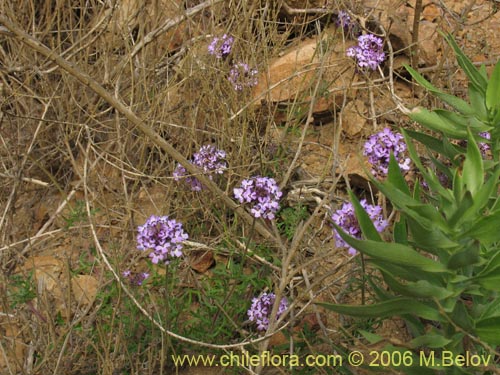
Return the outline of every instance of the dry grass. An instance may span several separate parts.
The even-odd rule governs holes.
[[[86,0],[60,1],[22,0],[0,4],[4,25],[0,27],[0,275],[0,365],[4,374],[172,374],[171,353],[220,352],[224,350],[266,350],[269,344],[253,333],[240,313],[248,308],[246,303],[266,286],[294,300],[283,331],[291,333],[307,313],[314,313],[317,332],[298,334],[279,350],[323,353],[361,344],[349,334],[356,329],[354,322],[344,328],[335,315],[325,317],[312,302],[345,300],[346,290],[358,297],[359,271],[355,263],[332,249],[330,228],[324,219],[341,194],[337,190],[345,177],[338,173],[342,124],[335,115],[347,103],[347,92],[341,87],[341,100],[333,110],[332,141],[326,150],[329,163],[318,178],[300,178],[301,151],[311,132],[315,102],[321,95],[322,74],[331,61],[320,58],[308,90],[310,99],[302,116],[297,116],[302,98],[297,95],[286,105],[285,125],[275,123],[278,105],[253,100],[251,89],[238,94],[224,76],[230,62],[216,61],[206,53],[210,37],[228,32],[235,37],[234,56],[263,71],[285,46],[296,44],[307,35],[316,38],[319,31],[338,10],[336,5],[307,15],[286,7],[279,1],[189,1],[159,0],[143,2]],[[258,221],[254,229],[250,215],[232,201],[232,188],[244,178],[254,175],[274,176],[290,196],[282,205],[307,205],[307,220],[295,223],[294,236],[288,240],[270,222]],[[151,214],[172,216],[183,223],[192,241],[176,271],[152,267],[135,247],[135,230]],[[171,178],[177,163],[186,164],[192,174],[198,172],[186,163],[195,151],[208,142],[226,151],[230,169],[216,184],[200,177],[209,189],[194,194]],[[127,284],[119,274],[126,269],[159,273],[155,280],[140,289]],[[213,251],[217,271],[194,272],[191,266],[197,251]],[[90,300],[80,299],[75,291],[81,286],[73,281],[84,274],[98,282]],[[224,327],[215,338],[212,331],[223,320]],[[345,44],[339,32],[331,43]],[[254,252],[247,252],[245,243],[250,237]],[[34,257],[39,264],[26,267]],[[278,330],[272,326],[266,338]],[[369,90],[379,90],[372,81]],[[298,137],[286,136],[298,130]]]

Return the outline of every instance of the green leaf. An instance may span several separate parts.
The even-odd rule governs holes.
[[[428,333],[418,337],[410,341],[410,347],[417,348],[421,347],[435,349],[444,347],[452,341],[449,339],[437,333]]]
[[[418,220],[408,219],[408,226],[413,238],[412,239],[416,247],[424,249],[439,256],[443,256],[443,252],[440,250],[447,250],[455,248],[459,246],[456,242],[452,241],[448,236],[436,227],[430,228],[423,227]]]
[[[434,285],[425,280],[419,280],[415,282],[410,282],[402,283],[388,273],[383,272],[384,279],[392,291],[397,293],[408,297],[423,298],[431,298],[444,299],[450,297],[454,293],[442,287]]]
[[[468,130],[468,143],[466,157],[463,167],[463,181],[466,187],[472,194],[473,197],[483,184],[484,174],[484,169],[482,156],[477,144],[472,134]]]
[[[404,177],[401,172],[401,169],[392,152],[391,151],[390,157],[387,180],[390,183],[399,190],[406,194],[410,197],[410,191]]]
[[[432,284],[437,285],[443,285],[446,278],[441,274],[433,272],[429,272],[416,268],[405,266],[397,265],[393,263],[372,258],[366,260],[366,262],[379,270],[383,274],[397,275],[400,279],[407,280],[411,282],[416,282],[420,280],[425,280]],[[387,295],[386,298],[380,298],[385,299],[393,295]]]
[[[406,245],[408,244],[408,234],[406,220],[404,217],[400,217],[400,218],[394,225],[393,234],[394,242]]]
[[[441,264],[421,255],[410,247],[401,244],[381,242],[368,240],[358,240],[346,234],[338,225],[334,224],[335,228],[343,240],[354,248],[367,255],[376,259],[384,260],[394,264],[416,268],[429,272],[438,272],[448,273],[449,271]]]
[[[418,301],[413,298],[400,297],[385,301],[369,305],[357,305],[357,306],[342,304],[318,303],[317,304],[337,313],[356,317],[369,318],[383,318],[408,314],[412,314],[428,320],[443,321],[444,319],[439,313],[437,309],[428,305]]]
[[[455,270],[461,268],[476,264],[480,261],[479,252],[480,252],[480,248],[478,243],[472,243],[464,249],[460,251],[453,253],[449,260],[447,265],[449,269]]]
[[[462,51],[455,41],[451,33],[444,36],[446,40],[453,49],[456,55],[457,61],[468,77],[470,81],[483,95],[486,91],[487,81],[478,69],[474,65],[471,61]]]
[[[436,138],[426,134],[407,129],[406,128],[406,133],[412,138],[423,144],[431,150],[437,152],[442,155],[450,159],[454,159],[459,153],[455,146],[449,147],[444,143],[444,139],[442,140]]]
[[[489,80],[486,92],[486,106],[490,113],[496,110],[500,110],[500,60],[496,65],[492,74]]]
[[[383,340],[384,340],[384,338],[380,336],[370,332],[363,330],[358,330],[359,333],[371,344],[375,344]]]
[[[443,116],[439,114],[435,111],[431,112],[424,108],[415,108],[409,115],[410,118],[431,130],[443,133],[450,137],[462,139],[466,137],[466,132],[463,128],[458,128],[455,124],[448,119]]]
[[[469,85],[468,90],[469,99],[473,108],[474,108],[476,112],[475,116],[479,119],[484,122],[488,122],[489,115],[488,111],[486,107],[485,97],[474,85]]]
[[[500,345],[500,317],[493,317],[495,318],[490,318],[482,320],[476,323],[475,330],[476,333],[479,338],[489,344],[495,346]]]
[[[361,230],[363,234],[367,239],[375,241],[382,241],[382,240],[371,219],[364,209],[361,205],[358,199],[351,190],[348,191],[349,195],[355,211],[356,217],[358,221]]]
[[[467,231],[464,235],[475,239],[484,245],[488,245],[492,243],[500,241],[500,210],[498,210],[486,216],[484,216],[475,223],[470,230]]]
[[[475,111],[468,103],[461,99],[457,97],[443,92],[438,89],[434,86],[415,70],[407,65],[403,65],[406,69],[412,76],[415,80],[418,83],[443,101],[447,103],[463,114],[467,115],[471,115],[475,113]]]

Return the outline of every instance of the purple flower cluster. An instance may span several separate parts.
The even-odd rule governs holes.
[[[194,154],[191,163],[203,170],[203,171],[211,180],[213,174],[223,174],[227,168],[227,164],[225,160],[226,156],[226,152],[218,149],[212,145],[203,145],[197,153]],[[187,184],[191,185],[191,190],[196,191],[202,191],[202,184],[196,177],[186,177],[187,173],[186,169],[181,165],[179,163],[173,173],[174,181],[178,181],[185,176]]]
[[[264,293],[259,297],[252,299],[252,304],[250,308],[247,312],[249,319],[257,324],[257,329],[261,331],[266,331],[269,325],[269,320],[276,297],[274,293]],[[285,312],[288,307],[288,303],[287,298],[283,297],[280,302],[277,313],[276,318],[277,319]]]
[[[152,215],[144,225],[138,227],[137,244],[137,248],[142,251],[148,250],[152,250],[149,256],[153,264],[157,264],[161,261],[168,265],[169,259],[182,256],[182,243],[189,237],[184,231],[182,225],[175,220],[171,219],[167,216],[158,216]]]
[[[233,65],[229,73],[228,80],[232,83],[235,90],[238,91],[242,91],[246,87],[251,87],[257,85],[258,81],[257,75],[259,70],[252,68],[250,68],[248,64],[242,62],[238,62]]]
[[[346,11],[342,10],[341,9],[338,13],[338,14],[336,22],[335,22],[337,26],[342,28],[345,30],[349,30],[352,26],[352,21],[350,16]]]
[[[212,41],[208,47],[208,52],[212,55],[219,59],[228,56],[231,52],[234,38],[225,34],[221,37],[214,37]]]
[[[140,273],[132,273],[130,270],[126,270],[122,272],[122,276],[127,279],[130,284],[133,285],[141,286],[146,279],[150,277],[149,273],[144,272]]]
[[[346,51],[347,56],[355,58],[357,63],[360,68],[368,67],[373,70],[376,70],[379,65],[384,62],[385,58],[385,54],[383,50],[383,43],[382,39],[375,36],[371,34],[366,34],[358,37],[358,45],[350,48]]]
[[[272,220],[279,208],[279,199],[281,198],[282,194],[276,182],[273,178],[263,177],[259,176],[243,180],[240,187],[234,189],[235,198],[241,203],[249,203],[253,204],[251,210],[252,215],[257,218],[261,217]]]
[[[344,232],[357,239],[361,239],[361,230],[355,214],[354,206],[350,203],[344,203],[341,208],[334,213],[331,217],[334,223],[341,227]],[[375,227],[378,232],[382,232],[388,225],[388,223],[383,217],[381,207],[368,204],[364,198],[360,203],[367,213],[373,222]],[[358,252],[346,243],[340,236],[336,230],[334,230],[336,243],[336,247],[347,247],[349,255],[354,255]]]
[[[391,152],[392,152],[402,171],[408,171],[410,168],[410,158],[405,158],[406,144],[404,143],[403,136],[399,133],[393,133],[389,128],[385,128],[380,132],[371,136],[365,144],[364,147],[364,155],[367,156],[369,161],[372,166],[372,172],[376,177],[387,176]]]

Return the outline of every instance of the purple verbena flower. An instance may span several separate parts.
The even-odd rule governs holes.
[[[367,67],[375,71],[379,65],[385,61],[385,54],[383,50],[383,43],[382,39],[375,36],[371,34],[366,34],[358,37],[358,46],[350,47],[346,52],[347,56],[355,58],[357,63],[360,68],[364,68]]]
[[[203,170],[209,179],[213,179],[212,174],[223,174],[227,168],[227,164],[225,160],[226,156],[225,151],[217,149],[214,145],[203,145],[197,153],[194,154],[191,163]],[[181,178],[185,178],[187,184],[191,185],[191,190],[196,191],[201,191],[203,187],[201,183],[197,178],[190,176],[186,177],[187,173],[186,169],[181,165],[179,163],[173,173],[174,180],[178,182]]]
[[[257,324],[257,329],[261,331],[266,331],[269,325],[269,320],[276,297],[274,293],[264,293],[259,297],[253,298],[251,307],[247,312],[249,319]],[[288,303],[287,298],[283,297],[280,302],[276,316],[276,320],[285,312],[288,307]]]
[[[490,149],[490,145],[487,143],[483,142],[479,142],[478,144],[480,151],[483,156],[483,158]],[[488,132],[480,132],[479,135],[480,136],[485,139],[488,140],[492,139],[491,138],[491,134]]]
[[[208,52],[212,55],[219,59],[220,59],[229,55],[232,49],[233,41],[234,43],[234,38],[225,34],[221,37],[213,37],[212,41],[208,47]]]
[[[352,23],[350,15],[345,11],[344,10],[340,10],[338,13],[337,19],[336,22],[335,22],[338,27],[341,27],[346,30],[350,29],[352,27]]]
[[[127,279],[130,284],[133,285],[141,286],[145,280],[149,277],[149,273],[144,272],[140,273],[137,273],[133,274],[130,270],[126,270],[122,272],[122,276]]]
[[[341,227],[344,232],[357,239],[361,239],[361,230],[355,214],[353,203],[349,202],[343,204],[342,207],[333,213],[331,217],[334,223]],[[371,219],[377,231],[381,232],[388,226],[388,222],[383,218],[382,211],[382,207],[368,204],[364,198],[360,203]],[[358,252],[345,242],[340,236],[336,230],[334,230],[336,243],[336,247],[347,247],[349,255],[354,255]]]
[[[252,215],[257,218],[261,217],[272,220],[279,208],[279,199],[281,198],[282,194],[276,182],[273,178],[263,177],[259,176],[243,180],[240,187],[234,189],[234,197],[241,203],[248,203],[252,204],[251,211]]]
[[[377,177],[382,177],[387,175],[391,152],[392,152],[402,171],[408,171],[410,168],[410,159],[405,157],[406,147],[403,136],[399,133],[393,133],[389,128],[385,128],[380,132],[371,136],[364,145],[364,155],[367,156],[369,161],[372,166],[372,173]]]
[[[158,216],[152,215],[144,225],[138,227],[137,244],[137,248],[142,251],[151,250],[149,256],[154,264],[161,262],[168,264],[170,259],[182,256],[182,243],[189,237],[183,230],[182,224],[173,219],[169,219],[168,216]]]
[[[242,91],[246,87],[251,87],[257,85],[258,81],[257,77],[258,69],[250,68],[248,64],[241,62],[237,62],[239,63],[234,64],[229,73],[228,80],[232,83],[235,90],[238,91]]]

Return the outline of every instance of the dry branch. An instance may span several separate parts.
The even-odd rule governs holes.
[[[168,142],[164,139],[126,106],[123,102],[109,92],[93,78],[78,67],[65,59],[55,52],[47,47],[38,40],[25,32],[19,26],[4,15],[0,15],[0,24],[7,29],[28,46],[52,61],[83,84],[92,90],[124,116],[134,125],[170,156],[184,167],[190,174],[197,175],[197,179],[213,193],[224,202],[226,206],[235,212],[244,219],[247,223],[251,224],[254,218],[237,204],[227,195],[212,181],[203,175],[202,171],[197,168],[191,163]],[[280,247],[280,243],[262,223],[257,222],[254,227],[265,239],[271,240]]]

